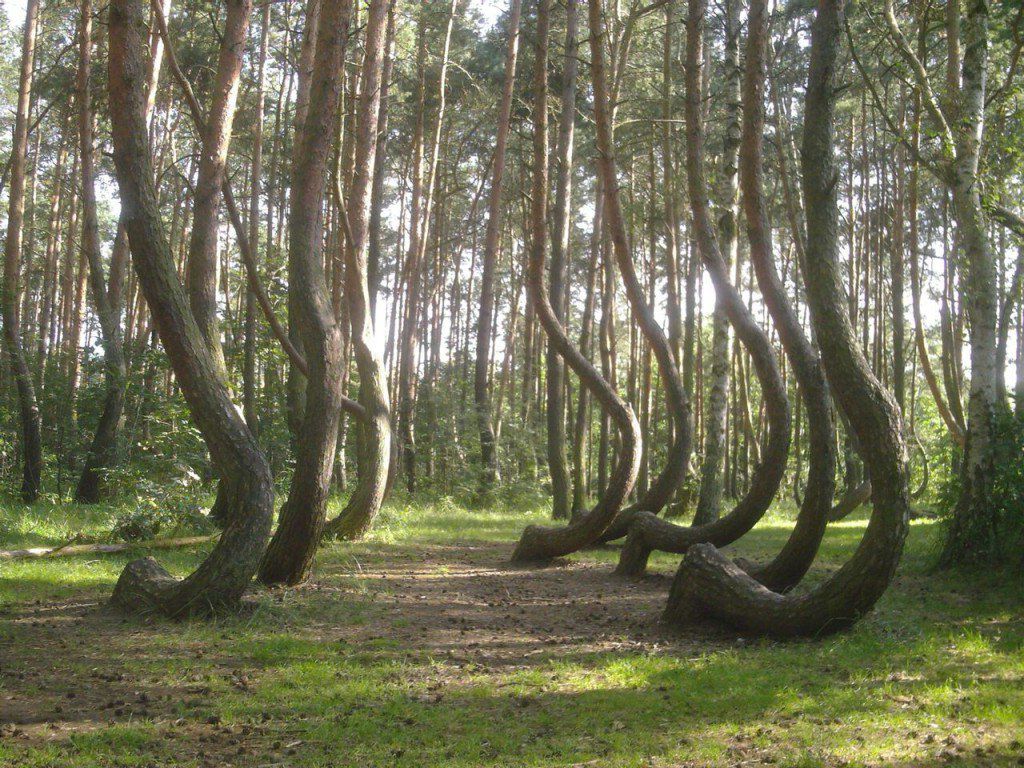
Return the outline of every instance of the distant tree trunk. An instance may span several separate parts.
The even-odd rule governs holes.
[[[569,255],[572,203],[572,180],[577,82],[577,0],[566,0],[566,28],[564,62],[562,76],[563,83],[557,152],[558,161],[553,218],[549,282],[549,299],[558,321],[564,326],[566,315],[566,272]],[[553,510],[551,515],[556,519],[568,519],[571,513],[570,482],[565,443],[566,406],[565,401],[565,364],[550,340],[546,352],[546,393],[547,457],[552,489]]]
[[[294,293],[294,308],[308,368],[306,379],[306,403],[299,431],[295,469],[287,500],[280,511],[278,526],[260,565],[259,580],[266,584],[299,584],[307,578],[324,525],[334,463],[343,394],[342,378],[343,356],[342,334],[327,287],[323,253],[323,206],[327,167],[340,102],[344,39],[348,32],[352,4],[347,1],[326,3],[318,23],[307,110],[301,124],[296,125],[297,150],[291,176],[288,261],[289,285]]]
[[[408,491],[416,491],[416,457],[415,424],[417,353],[422,307],[422,276],[433,211],[433,195],[446,107],[447,77],[452,32],[458,0],[452,0],[445,34],[440,72],[438,80],[439,102],[428,170],[424,180],[423,169],[426,96],[425,88],[427,52],[425,22],[421,13],[418,32],[417,55],[417,108],[413,139],[413,184],[410,223],[410,241],[405,264],[406,290],[398,376],[399,434]]]
[[[474,374],[474,398],[476,407],[481,453],[481,489],[491,491],[499,476],[491,408],[489,376],[495,295],[495,276],[500,240],[506,153],[519,42],[519,25],[522,0],[512,0],[509,23],[511,34],[506,55],[502,96],[498,112],[496,142],[492,178],[488,201],[488,216],[484,247],[479,313],[477,324],[476,350]]]
[[[189,577],[178,582],[151,558],[135,561],[121,574],[113,598],[115,603],[131,611],[157,610],[169,616],[209,612],[235,605],[247,588],[264,549],[273,516],[273,484],[267,462],[220,379],[216,362],[190,309],[162,223],[152,179],[152,157],[145,117],[147,72],[145,3],[140,0],[113,0],[109,15],[109,95],[115,162],[133,261],[142,289],[179,384],[223,481],[231,486],[232,509],[226,527],[213,551]]]
[[[260,197],[262,190],[264,111],[266,76],[266,63],[269,45],[270,15],[270,5],[265,4],[261,18],[261,31],[255,95],[256,113],[253,135],[248,223],[250,247],[258,251],[260,226]],[[245,293],[243,370],[243,406],[246,422],[255,435],[259,435],[259,422],[256,381],[257,367],[256,353],[257,341],[257,297],[255,291],[248,287]]]
[[[663,618],[673,624],[686,624],[701,616],[711,616],[744,630],[776,636],[818,636],[848,627],[869,611],[890,584],[901,555],[908,526],[909,507],[900,416],[893,400],[871,373],[866,359],[858,348],[845,303],[839,268],[837,177],[833,156],[833,135],[837,56],[843,27],[844,0],[821,0],[811,34],[811,59],[806,98],[803,149],[804,192],[807,205],[808,234],[804,273],[813,324],[821,347],[823,363],[839,405],[847,415],[862,445],[872,445],[864,457],[874,484],[874,510],[865,535],[850,561],[814,591],[794,596],[780,595],[755,582],[710,545],[692,547],[678,570]]]
[[[550,0],[537,0],[537,46],[533,86],[534,99],[533,178],[531,193],[531,244],[528,285],[536,313],[546,333],[568,364],[600,403],[603,411],[610,413],[619,431],[620,451],[614,470],[600,502],[589,512],[563,528],[526,527],[511,559],[516,562],[545,561],[574,552],[595,542],[612,521],[631,491],[638,475],[642,450],[638,422],[630,407],[615,392],[594,367],[570,342],[550,305],[544,283],[545,254],[547,246],[547,201],[548,179],[547,74]],[[592,22],[592,51],[603,51],[604,36]],[[595,11],[591,0],[591,18],[600,18],[600,10]],[[595,80],[595,89],[603,88],[603,81]]]
[[[221,345],[217,309],[217,275],[218,213],[239,88],[241,70],[253,0],[226,0],[227,12],[215,79],[212,85],[212,100],[202,137],[197,179],[193,193],[193,215],[188,259],[186,265],[186,281],[193,313],[225,378],[227,374]]]
[[[390,406],[383,360],[377,348],[368,279],[367,244],[374,169],[377,149],[386,37],[385,30],[390,3],[386,0],[370,0],[365,32],[365,49],[356,119],[357,131],[354,149],[354,176],[347,209],[339,212],[348,230],[345,252],[345,292],[356,362],[360,380],[359,400],[367,414],[359,421],[360,445],[358,482],[345,510],[327,526],[325,533],[352,540],[366,535],[385,498],[391,454]]]
[[[383,231],[382,222],[384,195],[384,185],[386,180],[389,112],[389,95],[394,64],[395,24],[395,1],[389,2],[383,71],[381,77],[381,90],[378,123],[378,131],[379,135],[374,167],[369,226],[368,259],[367,267],[370,298],[370,314],[372,318],[376,310],[378,293],[380,288],[380,266],[382,246],[381,237]]]
[[[669,452],[666,466],[652,485],[636,504],[623,511],[605,533],[602,540],[624,535],[637,512],[656,513],[668,503],[685,474],[692,446],[690,429],[691,419],[688,400],[669,340],[655,318],[647,296],[638,279],[627,235],[617,187],[614,151],[612,109],[608,101],[603,49],[597,46],[597,38],[605,36],[592,31],[604,27],[600,6],[590,3],[590,16],[596,126],[598,143],[598,166],[602,181],[601,188],[604,195],[605,220],[617,264],[625,285],[631,312],[657,360],[675,430],[675,441]]]
[[[81,15],[79,29],[79,57],[77,106],[79,119],[80,169],[82,184],[82,248],[88,260],[90,292],[99,322],[104,352],[106,394],[103,407],[75,494],[75,500],[80,503],[97,503],[103,495],[106,471],[115,465],[117,454],[117,436],[124,406],[126,371],[122,347],[119,305],[111,302],[100,250],[95,188],[93,117],[91,99],[92,0],[81,0]]]
[[[586,274],[587,283],[579,343],[579,350],[584,357],[589,358],[591,354],[598,276],[602,246],[603,214],[603,203],[604,197],[599,176],[596,184],[593,223],[590,247],[591,252]],[[587,446],[590,424],[590,400],[587,388],[581,386],[578,391],[572,443],[572,503],[571,518],[575,520],[585,513],[587,490],[586,456],[589,452]]]
[[[703,464],[698,502],[693,524],[700,525],[714,521],[720,517],[723,489],[723,468],[725,448],[729,381],[729,323],[722,300],[716,297],[713,319],[712,350],[712,383],[706,422]],[[740,86],[741,72],[739,52],[740,20],[740,0],[725,0],[725,56],[724,63],[726,124],[723,144],[721,204],[723,208],[718,224],[722,254],[727,266],[737,263],[738,248],[738,185],[737,168],[740,145]]]
[[[25,208],[25,180],[29,125],[39,8],[39,0],[27,0],[22,49],[22,55],[11,162],[8,215],[4,257],[4,277],[2,297],[2,312],[4,340],[17,388],[20,414],[20,438],[22,445],[22,473],[21,496],[26,503],[34,502],[40,493],[43,464],[41,440],[41,418],[30,371],[22,345],[18,306],[20,295],[19,285]]]
[[[647,513],[638,513],[632,524],[617,567],[619,575],[635,576],[643,573],[651,551],[656,550],[683,553],[694,544],[708,542],[721,546],[732,542],[750,530],[763,515],[775,497],[784,475],[790,440],[790,415],[786,389],[773,348],[739,292],[730,281],[710,213],[704,167],[703,126],[701,119],[703,44],[707,0],[690,0],[687,27],[686,97],[685,102],[688,181],[694,228],[701,258],[738,338],[750,353],[762,390],[768,422],[768,436],[761,464],[757,467],[745,495],[726,516],[705,525],[682,527]]]

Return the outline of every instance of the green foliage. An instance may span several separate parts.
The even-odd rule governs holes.
[[[1003,564],[1020,567],[1024,564],[1024,416],[1006,411],[996,417],[994,435],[994,478],[989,494],[992,514],[979,522],[971,519],[962,522],[967,525],[974,523],[977,530],[966,530],[961,537],[963,541],[970,541],[975,558],[980,562]],[[958,472],[951,472],[942,486],[939,502],[949,524],[959,500],[962,487],[962,475]]]
[[[114,539],[126,541],[143,541],[162,536],[205,533],[212,532],[215,528],[209,517],[203,512],[203,500],[188,494],[168,498],[152,496],[141,497],[139,505],[117,512],[112,519],[111,535]]]

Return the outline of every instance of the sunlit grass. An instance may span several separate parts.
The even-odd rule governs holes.
[[[653,648],[552,653],[518,666],[467,665],[387,636],[387,628],[407,625],[378,603],[360,566],[385,566],[393,557],[499,540],[510,552],[524,524],[548,521],[546,500],[531,498],[470,509],[448,499],[390,502],[366,543],[327,543],[319,555],[318,573],[322,584],[346,586],[348,600],[304,590],[254,593],[252,613],[203,623],[161,624],[153,629],[131,621],[109,648],[99,648],[60,673],[65,681],[86,683],[95,658],[109,656],[145,685],[182,688],[201,684],[208,693],[174,702],[174,714],[187,724],[176,730],[149,720],[100,724],[45,743],[0,739],[0,766],[207,766],[195,749],[182,751],[181,732],[212,717],[230,726],[259,723],[257,750],[229,764],[305,768],[336,766],[607,766],[616,768],[755,765],[798,766],[1011,766],[1024,756],[1020,743],[1024,718],[1024,601],[1019,574],[945,573],[931,571],[938,530],[931,521],[915,521],[898,580],[873,613],[850,632],[822,640],[782,643],[724,636],[671,652]],[[32,601],[70,598],[102,600],[133,554],[0,563],[0,606],[11,612]],[[75,527],[101,538],[109,510],[11,509],[4,512],[4,547],[61,543]],[[858,544],[866,522],[863,513],[829,529],[812,581],[841,565]],[[776,553],[790,531],[792,508],[775,510],[733,551],[762,559]],[[19,656],[9,650],[31,640],[32,627],[0,617],[0,639],[15,667]],[[336,640],[338,627],[381,627],[380,635],[357,645]],[[157,554],[176,573],[186,573],[202,554],[187,550]],[[251,670],[251,686],[240,691],[225,673],[225,665]],[[612,548],[576,554],[574,559],[611,564],[618,555]],[[651,559],[655,571],[671,572],[679,558],[660,554]]]

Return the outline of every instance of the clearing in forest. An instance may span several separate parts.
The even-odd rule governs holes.
[[[615,550],[590,551],[543,570],[515,569],[506,562],[523,522],[544,520],[543,508],[470,510],[443,502],[387,507],[381,527],[362,545],[331,544],[323,551],[312,582],[303,588],[253,591],[244,615],[205,623],[127,618],[103,606],[128,555],[3,563],[0,580],[0,765],[21,768],[44,766],[670,766],[1018,765],[1024,757],[1024,632],[1019,585],[997,585],[991,577],[929,573],[937,532],[929,521],[915,523],[898,580],[873,613],[850,632],[817,641],[786,643],[753,640],[707,625],[682,635],[657,624],[675,559],[657,555],[648,578],[632,582],[611,577]],[[60,542],[64,525],[99,530],[101,512],[6,512],[3,546]],[[843,561],[862,534],[863,519],[834,526],[826,538],[815,580]],[[745,539],[738,553],[758,557],[778,550],[789,529],[785,516],[777,512]],[[188,572],[201,552],[157,553],[176,573]]]

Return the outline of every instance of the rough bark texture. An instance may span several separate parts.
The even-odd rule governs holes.
[[[566,28],[561,109],[557,150],[558,164],[553,211],[553,226],[549,278],[549,298],[557,319],[564,327],[566,308],[566,274],[569,255],[572,201],[572,176],[574,145],[577,80],[577,0],[566,0]],[[571,511],[571,488],[566,451],[565,363],[550,341],[546,351],[546,395],[547,457],[552,490],[552,516],[556,519],[569,519]]]
[[[188,258],[186,265],[186,282],[192,311],[225,377],[226,371],[220,339],[217,306],[218,213],[231,138],[243,59],[252,7],[252,0],[226,0],[226,20],[220,47],[217,70],[212,88],[212,99],[202,135],[198,173],[193,195],[193,215]]]
[[[728,514],[707,525],[682,527],[647,513],[638,513],[631,526],[616,571],[619,575],[634,576],[643,574],[651,550],[683,553],[694,544],[708,541],[720,547],[735,540],[750,530],[763,515],[774,498],[783,477],[790,440],[790,414],[786,391],[773,348],[739,293],[731,283],[710,214],[704,170],[700,64],[703,58],[703,29],[706,11],[706,0],[690,0],[687,28],[686,113],[688,183],[698,250],[713,283],[718,297],[739,339],[748,350],[761,385],[768,425],[768,435],[761,463],[754,472],[748,492]]]
[[[307,578],[324,525],[332,477],[343,394],[342,389],[343,346],[341,330],[332,305],[324,268],[322,211],[331,141],[338,120],[344,40],[348,30],[350,3],[334,2],[324,5],[319,21],[307,109],[302,124],[295,129],[299,148],[292,167],[288,259],[289,286],[294,295],[295,323],[301,339],[308,368],[305,408],[299,428],[295,470],[287,499],[280,512],[278,526],[260,565],[259,580],[266,584],[299,584]]]
[[[152,161],[146,125],[147,29],[144,0],[114,0],[109,12],[109,95],[114,144],[114,156],[124,215],[135,271],[179,385],[224,482],[231,486],[232,510],[228,524],[213,551],[191,575],[178,582],[150,558],[130,563],[120,577],[112,598],[114,603],[131,611],[155,611],[174,616],[234,607],[248,586],[265,547],[273,516],[273,486],[268,464],[217,373],[217,365],[191,311],[164,229],[152,180]]]
[[[663,51],[663,97],[666,114],[663,136],[663,146],[665,154],[666,212],[668,231],[667,250],[667,268],[669,283],[669,301],[668,344],[674,365],[662,365],[663,353],[654,353],[658,360],[658,369],[666,390],[666,399],[674,437],[666,458],[665,464],[638,500],[618,514],[598,541],[605,543],[626,537],[637,514],[643,512],[655,515],[667,507],[686,476],[693,448],[693,419],[687,392],[692,390],[679,374],[680,358],[679,346],[683,337],[678,289],[678,248],[676,238],[677,230],[674,178],[672,170],[671,125],[668,118],[671,98],[672,34],[672,3],[666,4],[666,34]],[[656,335],[665,335],[649,317],[642,325]],[[609,108],[610,133],[614,132],[614,103]],[[656,340],[650,348],[654,351],[663,344]],[[648,306],[637,305],[640,311],[649,313]],[[603,199],[603,182],[597,185]],[[616,72],[614,81],[621,82]]]
[[[360,538],[369,530],[381,507],[386,493],[391,453],[390,404],[383,361],[377,349],[368,278],[367,249],[369,213],[378,137],[388,0],[371,0],[368,10],[364,46],[365,50],[357,111],[357,133],[354,150],[354,175],[347,210],[340,214],[348,218],[351,236],[346,238],[345,259],[345,290],[355,358],[360,380],[359,399],[367,414],[357,424],[360,431],[358,481],[346,507],[338,518],[329,524],[325,533],[348,539]]]
[[[959,243],[963,251],[965,286],[964,300],[970,322],[970,344],[971,370],[967,433],[961,495],[956,507],[942,557],[945,564],[975,560],[994,550],[998,536],[997,509],[990,499],[995,473],[995,421],[997,405],[997,378],[1005,375],[997,367],[997,310],[996,301],[997,271],[981,201],[979,166],[984,122],[988,39],[988,0],[968,0],[963,21],[963,62],[958,114],[954,123],[956,152],[952,172],[952,188]]]
[[[793,532],[778,556],[765,566],[751,569],[751,574],[772,591],[785,592],[801,580],[814,560],[825,531],[835,489],[836,445],[830,395],[818,355],[805,335],[775,267],[770,220],[763,192],[763,150],[765,85],[770,35],[770,20],[766,0],[751,0],[748,15],[748,37],[742,95],[744,112],[739,167],[751,260],[762,295],[790,363],[806,408],[810,457],[806,491]]]
[[[812,321],[820,345],[824,367],[836,399],[862,444],[873,446],[864,457],[874,484],[874,509],[865,535],[851,559],[823,585],[803,595],[784,596],[763,587],[709,544],[691,548],[676,574],[664,619],[674,624],[684,624],[702,616],[712,616],[743,630],[783,637],[817,635],[838,631],[853,624],[870,609],[887,588],[898,565],[908,527],[908,497],[900,415],[892,399],[872,374],[859,347],[846,309],[839,260],[837,173],[832,155],[837,53],[843,24],[844,0],[820,0],[811,35],[811,58],[806,99],[802,162],[808,233],[804,272]]]
[[[39,11],[39,0],[28,0],[23,35],[21,66],[10,171],[9,202],[4,258],[3,288],[0,302],[3,324],[3,338],[17,389],[19,409],[19,437],[21,442],[22,466],[21,498],[27,503],[35,502],[40,493],[42,468],[41,419],[32,379],[22,344],[18,315],[19,287],[25,207],[25,189],[30,107]]]
[[[82,0],[79,33],[79,65],[77,85],[78,94],[80,170],[82,181],[82,246],[88,260],[89,289],[99,322],[104,352],[105,394],[103,407],[75,493],[75,500],[80,503],[97,503],[103,496],[106,471],[115,465],[117,453],[117,435],[124,407],[126,368],[123,354],[120,321],[120,306],[111,302],[100,249],[95,188],[93,117],[91,101],[92,0]]]
[[[639,424],[632,410],[584,356],[574,347],[557,319],[548,299],[544,277],[547,241],[546,221],[548,176],[547,73],[550,0],[537,0],[537,45],[533,85],[534,91],[533,178],[531,194],[531,244],[528,286],[535,311],[548,338],[615,424],[619,432],[620,444],[615,467],[600,501],[586,514],[562,528],[530,526],[525,529],[512,557],[513,562],[542,562],[571,553],[594,543],[617,515],[636,482],[642,452]],[[603,38],[593,31],[591,40],[595,50],[604,45]],[[595,90],[599,88],[599,81],[595,76]]]
[[[491,490],[498,477],[498,466],[490,396],[489,375],[494,316],[495,278],[500,241],[502,221],[503,186],[506,161],[506,152],[519,43],[519,28],[522,0],[512,0],[509,23],[511,32],[505,62],[503,91],[497,118],[497,132],[491,184],[488,200],[488,216],[485,236],[479,312],[477,323],[476,350],[474,373],[474,395],[480,440],[482,473],[481,482],[483,490]]]
[[[704,453],[698,501],[693,521],[694,526],[712,522],[720,517],[724,485],[723,477],[730,371],[730,343],[729,322],[722,299],[717,296],[713,315],[711,388],[705,425]],[[726,120],[723,144],[721,198],[722,211],[718,223],[720,250],[727,266],[736,263],[738,256],[738,208],[739,200],[738,171],[740,136],[741,69],[739,51],[740,21],[740,0],[725,0],[724,93]]]

